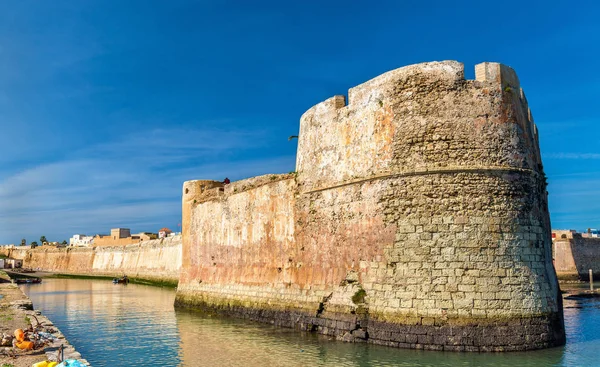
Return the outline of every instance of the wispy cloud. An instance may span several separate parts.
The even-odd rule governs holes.
[[[47,163],[7,175],[0,182],[0,242],[18,242],[18,238],[25,237],[31,241],[43,235],[56,240],[64,240],[74,233],[103,233],[116,226],[128,227],[135,231],[153,231],[163,226],[175,226],[180,222],[181,212],[180,196],[183,181],[195,179],[212,179],[221,180],[226,177],[235,180],[261,174],[287,172],[294,169],[295,156],[284,156],[265,158],[252,158],[256,150],[262,149],[267,142],[262,131],[215,129],[187,129],[143,131],[134,135],[128,135],[114,141],[101,142],[73,154],[74,158]]]
[[[600,153],[574,153],[560,152],[558,153],[544,153],[543,156],[544,158],[553,159],[560,159],[571,160],[576,159],[591,160],[595,160],[600,159]]]

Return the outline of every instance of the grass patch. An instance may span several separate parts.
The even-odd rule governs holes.
[[[352,296],[352,302],[355,304],[365,303],[364,302],[366,295],[366,294],[365,290],[361,288]]]
[[[149,285],[153,286],[171,288],[177,288],[178,281],[161,280],[155,280],[145,279],[141,278],[129,277],[130,283],[135,284]],[[116,276],[94,275],[65,274],[53,274],[46,277],[48,278],[69,279],[85,279],[104,280],[108,280],[112,281]]]
[[[0,270],[0,283],[9,282],[10,282],[10,278],[11,279],[7,273],[2,270]]]
[[[0,314],[0,321],[12,321],[13,319],[13,314],[11,313],[7,310],[3,310]]]
[[[70,274],[57,273],[46,276],[44,277],[47,278],[68,279],[96,279],[111,280],[115,278],[116,277],[111,276],[97,275],[90,275]]]
[[[130,282],[134,284],[150,285],[153,286],[169,288],[177,288],[178,284],[178,281],[160,280],[154,280],[135,278],[130,278]]]

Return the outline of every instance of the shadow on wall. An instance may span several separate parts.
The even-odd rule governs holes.
[[[557,273],[560,277],[576,277],[582,280],[589,280],[589,270],[591,269],[595,279],[600,279],[600,238],[584,238],[579,234],[573,234],[572,238],[563,234],[560,238],[555,240],[555,265]]]
[[[600,279],[600,238],[588,238],[574,237],[572,241],[572,251],[575,264],[580,279],[585,280],[589,280],[589,270],[591,269],[595,279]]]

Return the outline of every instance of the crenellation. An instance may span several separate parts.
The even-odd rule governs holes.
[[[513,69],[508,66],[499,63],[489,62],[485,62],[475,65],[475,71],[476,81],[496,84],[498,89],[503,90],[509,89],[518,90],[520,95],[524,95],[520,87],[520,83],[516,73]]]

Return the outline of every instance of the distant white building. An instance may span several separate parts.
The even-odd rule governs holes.
[[[165,227],[165,228],[160,229],[158,233],[158,238],[165,238],[171,235],[172,231],[169,229]]]
[[[76,234],[74,235],[69,240],[69,245],[72,246],[88,246],[92,245],[94,236],[87,236],[84,234]]]
[[[8,259],[4,259],[4,268],[10,268],[14,269],[17,268],[21,268],[23,264],[23,260],[21,259],[16,259],[6,258]]]

